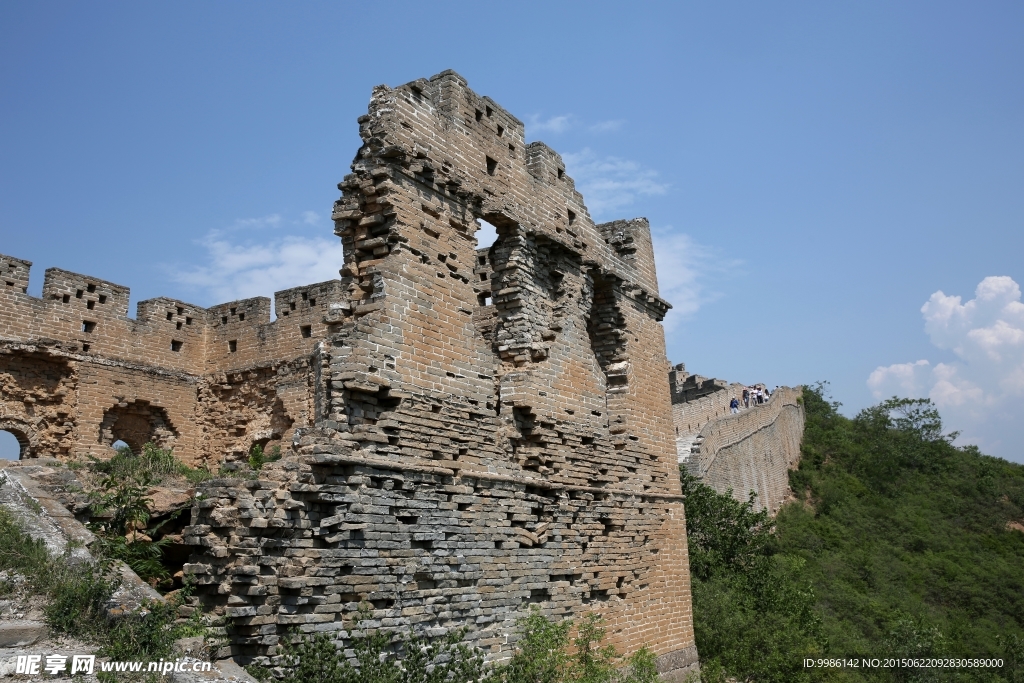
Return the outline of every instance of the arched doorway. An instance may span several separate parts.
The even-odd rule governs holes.
[[[0,419],[0,459],[13,460],[25,459],[39,455],[34,452],[36,447],[34,431],[29,427],[18,420]]]
[[[139,400],[128,403],[121,403],[107,410],[100,426],[100,443],[115,448],[125,445],[135,454],[141,453],[144,444],[151,442],[162,448],[168,448],[172,446],[177,434],[170,422],[165,410],[144,400]]]
[[[13,433],[5,430],[0,430],[0,460],[19,460],[21,456],[21,452],[22,446]]]

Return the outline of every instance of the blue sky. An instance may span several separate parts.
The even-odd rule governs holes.
[[[1019,3],[599,3],[321,3],[215,2],[139,3],[5,2],[0,14],[0,251],[34,261],[31,291],[39,293],[44,268],[58,266],[131,286],[133,302],[162,294],[205,305],[332,277],[339,250],[326,217],[359,143],[356,123],[376,83],[395,85],[451,68],[526,122],[528,135],[560,150],[597,220],[646,215],[657,233],[663,294],[677,306],[667,321],[669,357],[696,373],[739,381],[789,385],[827,380],[849,414],[891,393],[930,395],[939,401],[948,426],[993,454],[1024,461],[1024,316],[1018,284],[1024,282],[1024,6]]]

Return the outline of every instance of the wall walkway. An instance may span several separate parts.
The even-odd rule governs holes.
[[[756,503],[775,513],[789,494],[788,471],[798,465],[805,418],[800,399],[802,388],[779,387],[766,404],[708,421],[694,438],[685,436],[677,441],[691,441],[690,454],[680,452],[680,463],[685,465],[689,472],[720,493],[731,491],[735,499],[745,501],[753,490],[757,495]]]

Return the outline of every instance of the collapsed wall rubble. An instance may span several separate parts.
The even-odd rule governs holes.
[[[341,283],[348,295],[336,309],[335,330],[315,348],[315,425],[296,431],[296,457],[267,466],[265,475],[243,487],[219,480],[206,486],[186,538],[199,550],[188,568],[204,589],[203,598],[230,621],[230,653],[264,662],[285,629],[330,631],[343,640],[360,603],[371,602],[375,623],[439,633],[451,627],[470,627],[469,638],[497,659],[508,655],[515,622],[533,605],[558,618],[597,609],[608,619],[610,641],[626,653],[648,643],[667,678],[678,678],[697,665],[690,610],[684,514],[674,455],[662,318],[669,305],[658,297],[649,227],[644,219],[594,225],[558,154],[541,143],[525,143],[523,124],[494,102],[473,92],[459,75],[451,71],[401,86],[375,88],[367,115],[359,119],[362,144],[332,215],[346,254]],[[478,218],[497,226],[498,240],[490,249],[476,249]]]
[[[523,124],[489,98],[476,95],[458,74],[448,71],[398,87],[377,86],[359,126],[363,142],[332,214],[345,251],[340,280],[276,294],[274,323],[267,298],[203,308],[165,298],[141,302],[136,320],[127,318],[128,288],[51,268],[40,300],[27,295],[29,262],[0,258],[0,274],[10,276],[0,317],[0,380],[12,397],[0,424],[23,439],[23,456],[44,449],[62,458],[78,457],[114,442],[152,440],[194,465],[243,458],[252,444],[281,444],[286,457],[263,468],[256,480],[217,479],[200,486],[185,540],[195,550],[187,567],[206,606],[226,619],[224,656],[267,663],[285,630],[329,631],[343,643],[359,604],[372,604],[374,624],[435,634],[459,626],[495,660],[509,655],[515,622],[534,605],[555,618],[597,610],[607,619],[609,642],[625,653],[650,645],[665,679],[681,679],[698,662],[692,627],[684,510],[678,478],[662,319],[670,305],[659,297],[649,226],[644,218],[594,224],[559,155],[541,142],[526,143]],[[495,225],[499,237],[492,247],[477,250],[479,219]]]

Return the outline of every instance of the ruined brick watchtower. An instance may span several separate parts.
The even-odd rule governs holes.
[[[230,621],[228,654],[248,660],[270,656],[284,628],[334,631],[342,639],[359,604],[369,602],[382,623],[436,632],[461,626],[496,659],[507,655],[515,622],[534,604],[556,618],[598,609],[608,621],[610,641],[625,653],[649,644],[666,679],[679,679],[696,665],[683,504],[679,482],[662,319],[669,305],[659,297],[649,227],[645,219],[594,224],[559,155],[542,143],[525,143],[523,124],[489,98],[476,95],[458,74],[448,71],[398,87],[375,87],[367,114],[359,119],[362,144],[332,215],[346,258],[303,360],[310,390],[307,414],[290,416],[291,451],[252,481],[215,480],[205,485],[184,538],[195,550],[187,570],[200,582],[200,597]],[[498,238],[492,248],[477,250],[478,218],[497,226]]]

